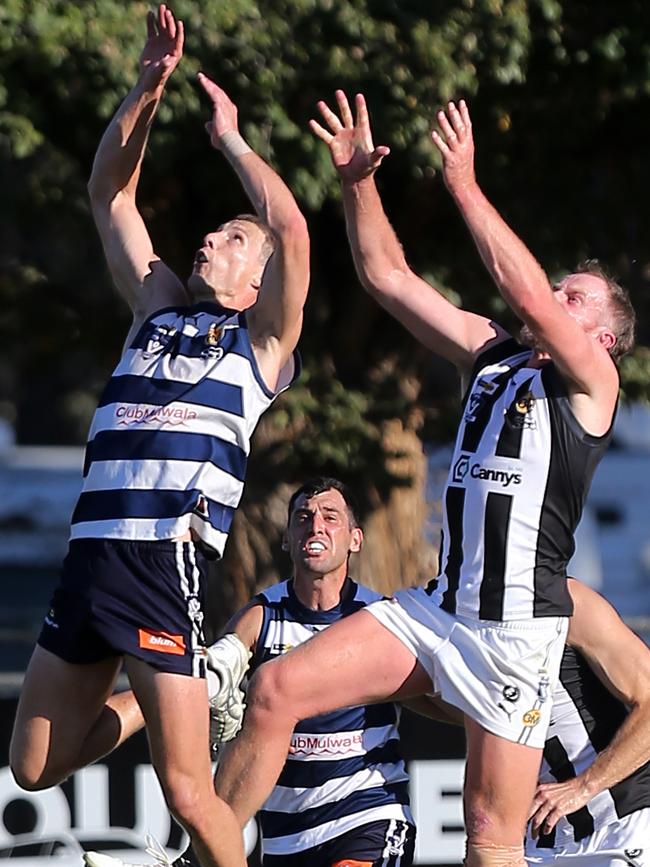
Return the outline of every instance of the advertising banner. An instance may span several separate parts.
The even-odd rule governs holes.
[[[16,703],[16,698],[0,698],[0,860],[20,859],[20,867],[68,867],[61,855],[70,855],[70,865],[80,865],[82,849],[95,849],[108,852],[134,863],[149,861],[144,851],[146,835],[152,835],[174,856],[186,846],[185,836],[169,815],[148,756],[146,738],[141,732],[101,761],[76,773],[62,784],[41,792],[25,792],[16,785],[8,765],[8,746]],[[416,863],[423,866],[460,865],[463,857],[462,790],[464,743],[462,731],[417,717],[405,710],[401,727],[402,751],[409,767],[411,800],[418,827]],[[252,823],[246,830],[246,842],[250,867],[259,867],[259,844],[256,824]]]

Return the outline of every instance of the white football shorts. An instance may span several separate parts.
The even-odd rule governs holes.
[[[568,627],[568,617],[552,617],[507,622],[485,621],[450,614],[434,604],[422,587],[398,591],[392,598],[370,604],[365,609],[409,648],[430,676],[435,691],[446,701],[460,709],[488,731],[511,741],[538,748],[543,747],[550,718],[553,691],[557,680]]]

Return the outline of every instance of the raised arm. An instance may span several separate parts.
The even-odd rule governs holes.
[[[182,56],[184,34],[182,25],[165,5],[160,5],[157,16],[149,12],[147,18],[147,38],[140,60],[140,73],[136,83],[119,108],[100,141],[88,186],[93,215],[102,241],[107,261],[116,286],[132,309],[136,324],[148,314],[165,305],[187,302],[185,291],[179,280],[155,254],[152,243],[136,203],[136,192],[143,156],[151,125],[167,81]]]
[[[571,619],[567,643],[579,650],[606,688],[627,706],[630,711],[609,745],[598,754],[592,765],[580,774],[566,782],[540,785],[536,793],[531,812],[533,834],[550,832],[560,818],[583,807],[593,797],[623,780],[650,759],[650,649],[622,621],[612,606],[602,597],[578,581],[569,579],[569,589],[574,602],[574,614]]]
[[[275,250],[265,270],[258,298],[248,315],[250,334],[260,368],[267,382],[273,386],[281,369],[290,358],[299,338],[302,325],[303,308],[306,300],[309,282],[309,238],[306,222],[290,190],[276,172],[248,146],[239,132],[237,109],[223,89],[203,74],[199,74],[199,81],[212,102],[213,111],[212,120],[206,125],[212,145],[221,151],[237,174],[257,214],[273,232],[276,242]]]
[[[374,174],[389,150],[386,146],[374,147],[366,103],[363,95],[357,94],[355,102],[356,119],[353,115],[345,94],[340,90],[335,93],[339,110],[338,116],[322,101],[317,104],[327,128],[314,120],[310,121],[311,130],[327,144],[342,184],[347,230],[356,269],[362,285],[387,311],[396,318],[424,345],[456,364],[462,371],[470,368],[476,353],[489,341],[504,334],[486,319],[459,309],[412,271],[406,261],[402,247],[385,213],[375,183]]]
[[[597,400],[605,399],[611,414],[618,391],[618,380],[615,368],[606,348],[586,332],[576,319],[559,303],[546,275],[535,258],[486,198],[476,181],[474,169],[474,145],[471,118],[466,104],[462,99],[458,106],[450,101],[446,111],[439,111],[437,117],[441,132],[433,131],[432,138],[442,157],[445,182],[473,236],[481,256],[505,301],[529,328],[540,348],[548,353],[568,381],[569,393],[581,393]]]

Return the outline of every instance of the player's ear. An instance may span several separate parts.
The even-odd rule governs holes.
[[[361,529],[357,527],[352,529],[350,545],[349,549],[351,553],[358,552],[361,548],[363,541],[363,533]]]
[[[598,334],[597,339],[606,350],[610,352],[612,348],[616,343],[616,337],[614,333],[610,330],[605,328]]]
[[[289,550],[289,542],[288,537],[286,532],[284,532],[282,538],[281,546],[283,551],[285,551],[285,552]]]

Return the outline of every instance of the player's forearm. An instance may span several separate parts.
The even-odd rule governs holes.
[[[579,775],[586,790],[591,798],[625,779],[650,759],[650,701],[635,707],[626,719],[607,748],[600,752],[590,767]]]
[[[404,275],[409,269],[400,243],[386,215],[373,178],[369,177],[357,183],[343,185],[343,198],[347,231],[354,262],[360,281],[369,292],[381,296],[389,294],[397,276]]]
[[[552,294],[546,275],[533,255],[487,199],[477,184],[473,182],[452,195],[474,239],[482,259],[504,299],[517,315],[525,321],[533,317],[539,302],[547,303]]]
[[[91,198],[111,198],[121,191],[127,191],[134,195],[150,128],[164,89],[162,85],[154,90],[147,90],[139,79],[121,104],[103,135],[96,153],[88,186]]]
[[[220,149],[238,176],[247,195],[257,214],[275,233],[280,239],[288,233],[293,231],[298,223],[303,226],[304,218],[292,193],[278,174],[257,154],[249,147],[238,132],[225,133],[220,140]]]

